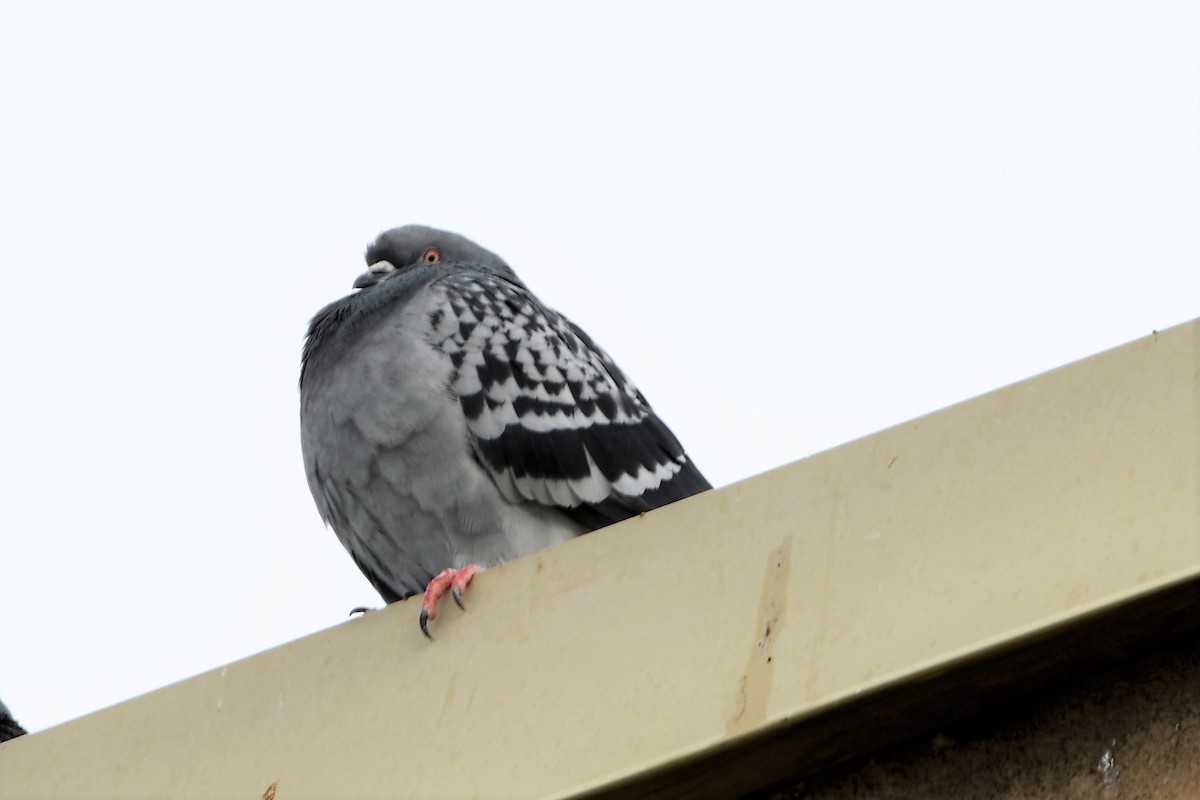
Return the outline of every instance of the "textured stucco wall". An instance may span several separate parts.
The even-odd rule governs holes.
[[[958,800],[1068,798],[1194,800],[1200,797],[1200,641],[1190,635],[1187,640],[1071,680],[1001,710],[891,748],[790,787],[757,795],[778,800],[841,800],[848,798]]]

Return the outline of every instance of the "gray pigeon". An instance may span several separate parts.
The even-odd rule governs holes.
[[[449,589],[461,606],[461,591],[480,568],[501,563],[711,488],[640,392],[588,335],[564,316],[542,304],[501,258],[459,235],[421,226],[405,226],[384,232],[366,251],[368,270],[354,281],[355,292],[325,307],[311,320],[303,353],[300,383],[302,448],[309,486],[319,511],[371,583],[389,604],[425,590],[420,625],[428,636],[427,620],[436,617],[438,599]]]

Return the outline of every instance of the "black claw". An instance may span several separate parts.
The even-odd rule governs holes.
[[[425,636],[431,640],[433,639],[432,635],[429,632],[427,626],[429,615],[427,611],[423,609],[420,613],[419,620],[420,627]]]
[[[353,616],[356,614],[364,614],[375,610],[377,610],[369,607],[359,606],[354,608],[350,611],[348,616]]]
[[[465,606],[462,599],[461,590],[456,586],[452,586],[452,594],[453,598],[458,606],[465,611]]]

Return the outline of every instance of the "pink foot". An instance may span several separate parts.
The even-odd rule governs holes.
[[[458,569],[450,568],[445,569],[431,580],[424,594],[419,621],[422,632],[429,638],[433,639],[427,628],[428,621],[436,618],[438,611],[438,602],[449,588],[453,598],[460,608],[465,608],[462,601],[462,593],[475,575],[485,568],[475,564],[468,564]]]

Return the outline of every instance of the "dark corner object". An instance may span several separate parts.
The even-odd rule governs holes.
[[[0,742],[4,742],[22,735],[28,733],[13,717],[11,713],[1,700],[0,703]]]

